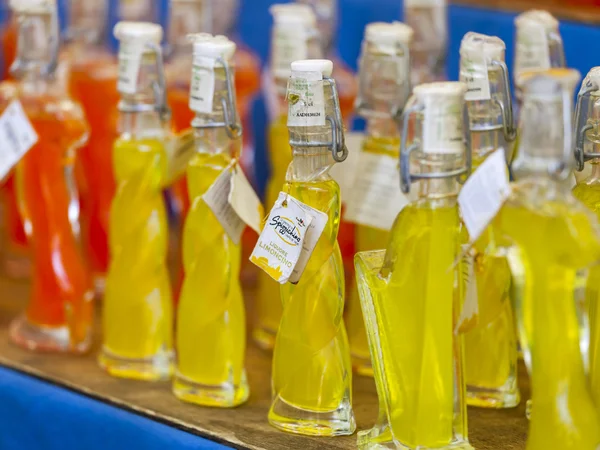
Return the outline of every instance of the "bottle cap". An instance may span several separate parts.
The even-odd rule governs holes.
[[[478,60],[484,58],[489,63],[493,60],[504,61],[505,43],[499,38],[494,36],[490,36],[473,32],[468,32],[463,38],[460,49],[460,53],[461,57],[465,57],[472,60]]]
[[[596,66],[598,67],[593,67],[588,73],[582,84],[582,90],[589,84],[595,88],[596,90],[600,90],[600,66]]]
[[[398,46],[410,44],[414,33],[411,27],[403,23],[397,21],[392,23],[381,22],[377,22],[367,25],[365,33],[365,41],[373,46],[383,53],[390,54],[396,54]]]
[[[542,27],[547,32],[558,31],[559,24],[558,20],[551,15],[548,11],[542,10],[529,10],[516,17],[515,22],[516,27],[525,29],[530,28],[537,28]]]
[[[274,26],[300,25],[309,28],[316,28],[317,24],[316,16],[310,6],[302,4],[289,3],[291,4],[278,4],[272,5],[269,9],[274,21]]]
[[[222,58],[225,60],[231,59],[235,53],[236,49],[236,44],[225,36],[218,35],[216,36],[206,33],[201,33],[197,34],[189,35],[189,39],[193,42],[193,53],[194,57]]]
[[[56,0],[10,0],[10,7],[14,12],[18,12],[45,13],[52,11],[57,7]]]
[[[316,59],[312,60],[301,60],[295,61],[291,63],[291,68],[292,72],[319,72],[325,77],[330,77],[333,71],[333,65],[332,61],[328,60],[320,59]]]
[[[133,41],[143,43],[153,43],[159,45],[163,36],[163,31],[161,26],[153,23],[145,22],[133,22],[123,21],[116,24],[113,31],[115,38],[121,41]]]

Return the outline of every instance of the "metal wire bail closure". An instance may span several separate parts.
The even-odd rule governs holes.
[[[577,171],[582,171],[586,161],[596,158],[600,158],[600,153],[584,153],[585,140],[587,132],[594,129],[593,124],[587,124],[587,118],[584,112],[589,110],[590,94],[600,88],[589,79],[589,83],[582,87],[578,94],[573,127],[575,135],[573,140],[575,161]]]
[[[490,65],[499,67],[501,72],[502,80],[502,87],[503,95],[507,103],[506,105],[501,101],[495,97],[494,101],[501,110],[502,118],[503,133],[506,141],[509,142],[513,142],[517,136],[517,127],[516,129],[513,108],[513,104],[507,67],[505,61],[492,60]]]
[[[410,157],[413,152],[421,149],[421,139],[417,139],[407,148],[408,130],[411,115],[423,111],[424,109],[423,105],[416,103],[416,99],[414,96],[407,102],[407,106],[402,115],[402,133],[400,155],[400,186],[403,193],[406,194],[410,193],[411,184],[415,181],[426,179],[436,179],[457,177],[461,177],[463,182],[470,175],[472,168],[471,139],[471,131],[468,125],[470,122],[468,107],[465,102],[463,109],[463,121],[465,156],[465,167],[447,172],[438,172],[418,174],[411,174],[410,169]]]
[[[194,128],[199,129],[207,129],[224,128],[229,138],[235,140],[241,137],[243,132],[243,128],[238,115],[235,91],[235,87],[233,82],[232,71],[227,61],[223,57],[219,57],[214,60],[222,66],[225,73],[227,93],[227,97],[221,97],[221,105],[222,105],[224,121],[220,122],[203,123],[198,125],[194,124]]]

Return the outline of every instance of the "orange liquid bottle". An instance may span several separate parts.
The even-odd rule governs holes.
[[[14,11],[19,20],[19,46],[14,72],[19,80],[18,95],[24,110],[38,137],[38,141],[17,165],[16,174],[19,208],[23,216],[33,262],[31,298],[25,314],[13,321],[10,327],[10,337],[16,344],[32,350],[83,352],[90,347],[93,312],[91,282],[78,242],[78,218],[77,197],[73,174],[76,150],[87,140],[88,128],[81,107],[69,98],[53,75],[58,57],[58,43],[56,6],[43,0],[28,3],[27,8],[14,3]],[[35,2],[35,15],[30,12]]]
[[[93,0],[72,1],[70,6],[71,20],[69,35],[71,42],[69,53],[71,69],[69,87],[72,93],[81,103],[91,127],[90,139],[78,154],[77,168],[82,216],[82,242],[97,288],[101,290],[109,262],[108,239],[108,229],[110,206],[115,193],[115,183],[112,166],[112,146],[117,137],[117,107],[119,96],[116,89],[118,69],[116,58],[102,45],[107,16],[104,3]]]

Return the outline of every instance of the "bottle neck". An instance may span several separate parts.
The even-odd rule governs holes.
[[[118,4],[118,18],[122,21],[131,21],[152,22],[156,22],[156,4],[159,3],[155,0],[117,0]]]
[[[460,187],[457,176],[452,177],[424,179],[418,181],[418,197],[421,199],[438,200],[455,199],[458,194]],[[442,173],[451,172],[464,166],[464,162],[463,155],[430,155],[418,154],[416,162],[417,173],[421,174],[434,173]]]
[[[187,36],[200,32],[207,33],[212,33],[211,14],[211,1],[207,0],[186,1],[172,0],[171,5],[168,28],[168,41],[173,55],[189,55],[192,51],[192,45]]]
[[[105,37],[105,32],[107,24],[108,12],[106,2],[91,0],[68,0],[66,5],[69,17],[69,25],[67,35],[68,40],[81,45],[100,45]]]
[[[398,123],[393,117],[389,116],[387,117],[370,117],[367,119],[366,132],[367,136],[375,138],[399,138],[400,134],[399,130]]]

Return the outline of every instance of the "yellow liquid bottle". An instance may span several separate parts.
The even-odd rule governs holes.
[[[490,229],[477,240],[473,250],[474,276],[471,282],[477,295],[478,311],[473,317],[468,318],[473,324],[465,335],[465,377],[467,388],[467,403],[474,406],[498,408],[508,408],[516,406],[520,399],[517,378],[517,339],[510,296],[511,276],[507,260],[502,256],[496,256],[494,236]],[[515,136],[511,96],[508,90],[508,71],[504,62],[505,44],[499,38],[468,32],[462,40],[460,79],[468,85],[466,98],[469,110],[472,145],[473,165],[475,169],[491,154],[501,147],[509,154],[508,146]]]
[[[395,448],[410,449],[471,449],[468,439],[464,381],[462,365],[463,345],[457,322],[465,290],[462,264],[453,269],[461,250],[462,236],[457,200],[459,176],[467,174],[469,170],[468,146],[463,140],[463,129],[469,126],[462,121],[466,86],[462,83],[434,83],[417,86],[405,110],[403,134],[407,132],[409,122],[415,123],[415,138],[403,137],[401,164],[402,187],[405,193],[417,187],[419,197],[400,212],[393,227],[386,251],[361,252],[356,255],[357,280],[370,348],[379,401],[379,420],[372,429],[359,432],[357,446],[361,449]],[[411,181],[419,180],[419,186],[411,187]]]
[[[344,300],[344,273],[340,250],[337,241],[341,210],[339,187],[328,173],[335,160],[343,161],[347,155],[343,137],[343,129],[335,82],[331,79],[332,63],[326,60],[307,60],[293,62],[290,84],[295,90],[288,90],[289,107],[288,122],[293,159],[288,171],[283,191],[309,206],[326,214],[328,220],[298,284],[287,283],[280,288],[283,312],[274,348],[272,378],[273,399],[268,418],[273,426],[289,432],[308,435],[332,436],[353,434],[356,426],[352,406],[352,376],[349,347],[343,318]],[[306,100],[314,97],[316,108]]]
[[[600,219],[600,136],[598,132],[598,125],[600,121],[600,67],[595,67],[589,72],[582,85],[578,98],[578,102],[575,117],[575,153],[578,171],[583,171],[586,166],[590,167],[590,175],[576,185],[573,189],[573,195],[583,203]],[[590,325],[590,334],[589,357],[592,392],[597,405],[600,405],[600,315],[599,311],[600,297],[600,267],[596,266],[589,271],[587,305]]]
[[[176,346],[177,362],[173,391],[180,400],[207,406],[232,407],[247,401],[249,391],[244,364],[246,335],[244,302],[240,282],[241,246],[233,242],[203,198],[210,187],[229,165],[235,162],[241,145],[241,127],[237,120],[233,71],[231,63],[236,47],[228,38],[198,35],[194,47],[194,64],[190,106],[196,115],[192,123],[196,131],[196,153],[188,163],[187,180],[191,206],[185,221],[182,247],[185,276],[177,312]],[[212,86],[196,87],[196,79],[206,72],[214,74]],[[199,103],[196,98],[212,94],[214,98]],[[232,118],[233,124],[226,122],[228,117]],[[242,170],[238,165],[234,170]]]
[[[272,31],[270,66],[270,85],[264,87],[277,106],[274,110],[278,115],[269,126],[268,137],[268,147],[271,166],[271,172],[265,192],[265,210],[269,211],[277,199],[285,180],[288,167],[292,160],[287,123],[287,111],[285,103],[285,96],[290,70],[290,65],[295,59],[317,58],[321,57],[321,48],[317,40],[316,19],[310,6],[293,4],[275,4],[270,9],[274,23]],[[261,270],[258,277],[257,310],[257,322],[253,330],[254,341],[262,348],[272,350],[282,313],[279,284]]]
[[[159,45],[162,37],[162,29],[155,24],[122,22],[115,27],[115,35],[121,42],[119,89],[122,95],[120,124],[121,136],[114,144],[113,157],[117,191],[111,207],[109,227],[109,246],[111,255],[103,307],[103,344],[99,359],[100,365],[113,376],[149,380],[168,378],[172,372],[172,335],[173,321],[171,287],[166,263],[168,244],[168,220],[162,192],[167,170],[167,153],[164,145],[168,132],[164,96],[154,94],[164,89],[161,58]],[[126,48],[131,49],[132,44],[143,53],[136,56],[121,53]],[[139,62],[138,72],[130,72],[131,67]]]
[[[544,450],[550,448],[570,450],[595,450],[600,443],[600,415],[593,401],[582,343],[589,331],[585,314],[586,270],[600,261],[600,228],[594,215],[570,193],[569,178],[573,158],[570,139],[572,106],[571,95],[580,75],[575,70],[555,69],[533,75],[525,81],[520,126],[522,139],[518,158],[514,164],[515,182],[510,196],[493,223],[493,229],[500,241],[509,247],[509,260],[514,273],[523,274],[515,279],[515,307],[521,343],[531,376],[532,403],[527,450]]]
[[[413,33],[411,28],[399,22],[391,23],[374,23],[367,26],[363,43],[359,74],[358,113],[367,120],[367,131],[363,142],[360,166],[367,165],[383,165],[395,171],[399,159],[400,139],[396,118],[401,112],[410,94],[411,86],[410,79],[409,48]],[[369,349],[357,286],[353,281],[350,292],[346,318],[352,357],[353,368],[358,374],[373,376]],[[356,214],[355,248],[359,252],[386,248],[392,224],[388,222],[388,214],[376,218],[363,207],[356,205],[360,209]],[[398,192],[398,180],[386,178],[391,185],[383,187],[390,192]],[[381,207],[394,210],[391,214],[399,212],[403,204],[390,205],[382,203]],[[377,189],[381,189],[384,177],[377,174],[372,181],[377,184]],[[348,217],[352,217],[355,208],[351,207],[347,210]],[[394,201],[396,196],[387,196]]]

